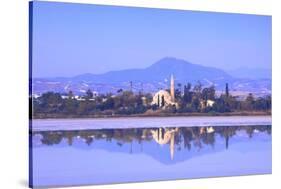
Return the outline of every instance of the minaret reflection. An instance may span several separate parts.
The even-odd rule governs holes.
[[[172,161],[174,158],[175,134],[176,133],[178,132],[178,128],[158,128],[156,129],[151,129],[151,131],[153,138],[158,144],[162,145],[170,143],[170,157]]]

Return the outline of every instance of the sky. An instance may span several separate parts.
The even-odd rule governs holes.
[[[220,68],[226,70],[231,70],[245,67],[250,68],[260,68],[271,69],[272,56],[271,37],[271,16],[205,12],[127,7],[109,6],[69,3],[45,2],[36,1],[33,5],[33,14],[32,59],[33,77],[69,77],[86,73],[101,74],[109,71],[136,68],[145,68],[165,57],[173,57],[183,59],[191,63]]]

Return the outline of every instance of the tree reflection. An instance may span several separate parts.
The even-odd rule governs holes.
[[[140,144],[141,152],[143,149],[143,142],[155,142],[161,145],[169,145],[171,158],[173,159],[175,149],[180,152],[183,149],[191,150],[192,147],[200,150],[204,146],[209,145],[215,147],[216,137],[221,137],[225,139],[225,148],[228,149],[231,138],[236,135],[237,132],[243,132],[248,135],[249,139],[253,137],[255,133],[262,132],[271,135],[271,125],[265,126],[235,126],[195,127],[161,128],[143,128],[121,129],[108,129],[92,130],[70,131],[42,131],[32,132],[31,135],[41,135],[40,141],[42,145],[59,145],[64,139],[70,147],[77,140],[81,140],[90,147],[94,141],[101,140],[115,143],[121,147],[125,144],[129,144],[129,152],[133,154],[133,142]]]

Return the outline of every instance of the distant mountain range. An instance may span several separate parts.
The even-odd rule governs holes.
[[[216,68],[208,67],[190,63],[186,61],[180,59],[170,58],[163,58],[150,66],[146,68],[142,69],[131,69],[116,71],[112,71],[102,74],[97,75],[95,74],[85,74],[76,76],[76,77],[71,78],[77,81],[91,81],[108,83],[117,82],[117,83],[130,81],[137,82],[150,82],[152,81],[161,82],[165,79],[169,79],[172,73],[179,82],[195,81],[200,80],[203,78],[207,78],[211,80],[224,79],[231,79],[232,77],[222,70]]]
[[[121,88],[125,90],[130,89],[132,82],[132,87],[134,91],[154,92],[160,89],[164,89],[169,87],[170,77],[173,73],[176,83],[180,83],[183,85],[189,82],[193,84],[197,83],[199,81],[205,86],[214,85],[217,90],[223,90],[225,86],[225,83],[229,83],[230,89],[233,91],[237,91],[243,93],[254,92],[252,93],[271,94],[271,75],[265,74],[268,77],[262,78],[254,77],[246,77],[248,72],[248,76],[253,74],[248,70],[244,70],[245,72],[240,71],[235,71],[228,73],[221,69],[194,64],[181,59],[172,58],[168,57],[169,58],[164,58],[156,62],[147,68],[139,69],[131,69],[116,71],[112,71],[102,74],[94,74],[88,73],[79,75],[72,77],[40,78],[33,78],[33,93],[38,94],[48,91],[67,92],[71,90],[75,93],[79,94],[84,93],[88,88],[99,93],[105,93],[109,92],[114,93]]]

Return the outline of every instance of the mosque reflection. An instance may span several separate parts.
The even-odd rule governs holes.
[[[119,146],[126,144],[131,144],[135,142],[142,144],[142,142],[155,142],[160,145],[169,145],[170,155],[172,161],[174,157],[175,149],[182,150],[182,147],[189,150],[193,147],[201,149],[203,145],[209,145],[214,146],[216,141],[216,137],[220,137],[224,139],[225,147],[226,151],[229,147],[229,140],[238,133],[242,133],[251,139],[255,133],[265,133],[271,136],[271,125],[268,126],[230,126],[188,127],[166,128],[143,128],[121,129],[110,129],[90,130],[68,131],[40,131],[29,133],[32,137],[33,145],[34,147],[44,145],[59,145],[63,140],[66,141],[67,145],[72,146],[75,140],[83,141],[85,143],[90,146],[93,142],[101,140],[109,142],[115,142]],[[129,152],[132,153],[132,147]]]

